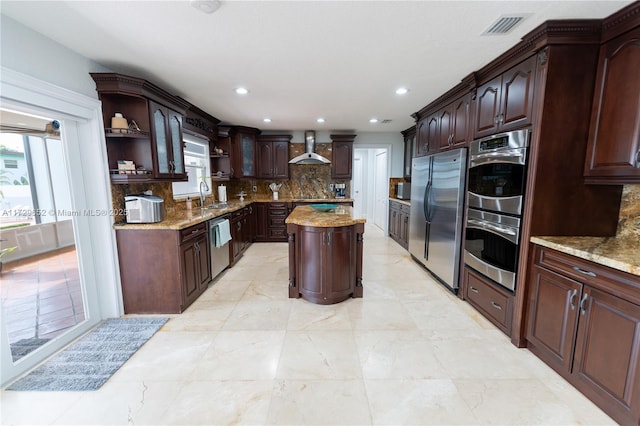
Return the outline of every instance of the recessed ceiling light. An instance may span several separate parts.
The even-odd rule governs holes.
[[[378,123],[379,120],[376,118],[372,118],[368,121],[373,124]]]
[[[266,123],[271,123],[272,120],[269,118],[265,118],[262,120]]]
[[[408,89],[404,87],[399,87],[401,88],[396,89],[395,93],[398,95],[402,95],[407,94],[409,90]]]
[[[324,123],[325,121],[325,119],[323,118],[319,118],[315,121],[317,121],[317,123]]]
[[[248,94],[249,90],[243,87],[239,87],[235,89],[236,94],[240,95],[244,95]]]

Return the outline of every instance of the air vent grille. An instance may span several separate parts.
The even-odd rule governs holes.
[[[393,121],[390,119],[384,119],[380,121],[380,123],[385,124],[391,123]]]
[[[502,16],[487,29],[482,35],[494,35],[505,34],[512,30],[513,28],[526,18],[526,16],[520,15],[514,15],[510,16]]]

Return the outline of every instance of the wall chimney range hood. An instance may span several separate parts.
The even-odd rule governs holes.
[[[320,155],[315,152],[316,145],[315,138],[315,131],[305,131],[305,153],[295,157],[289,161],[289,164],[330,164],[330,160]]]

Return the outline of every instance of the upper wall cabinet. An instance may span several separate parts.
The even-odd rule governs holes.
[[[621,35],[603,44],[600,50],[596,86],[592,111],[589,139],[585,168],[585,177],[588,182],[599,183],[640,183],[640,29],[636,23],[636,28]]]
[[[474,128],[474,138],[491,135],[500,132],[521,128],[531,124],[532,116],[536,58],[533,56],[477,88],[476,110]]]
[[[232,131],[230,154],[232,166],[232,177],[239,178],[252,177],[256,177],[256,138],[261,132],[259,129],[240,126],[233,126]]]
[[[125,183],[159,181],[187,181],[184,163],[182,136],[183,117],[189,104],[185,101],[169,94],[162,89],[144,80],[115,73],[90,73],[96,84],[97,91],[102,104],[103,120],[106,127],[105,132],[108,160],[112,183]],[[124,160],[133,162],[136,170],[118,170],[119,163]],[[122,114],[124,120],[112,120],[116,113]]]
[[[337,179],[343,179],[347,180],[352,178],[353,146],[356,135],[330,135],[332,142],[332,147],[333,157],[331,166],[332,172],[332,178]]]
[[[257,140],[257,178],[288,179],[289,173],[289,145],[292,135],[260,135]]]
[[[416,126],[412,126],[412,127],[401,132],[403,136],[404,140],[404,165],[403,178],[410,180],[411,176],[413,154],[415,149],[416,141]]]

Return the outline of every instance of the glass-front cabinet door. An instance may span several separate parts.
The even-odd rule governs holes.
[[[150,100],[149,103],[152,125],[152,144],[154,156],[154,175],[156,178],[172,180],[183,180],[185,176],[184,158],[182,136],[182,115]]]
[[[251,177],[255,176],[255,136],[253,135],[244,134],[241,139],[242,153],[242,171],[243,175],[247,177]]]

